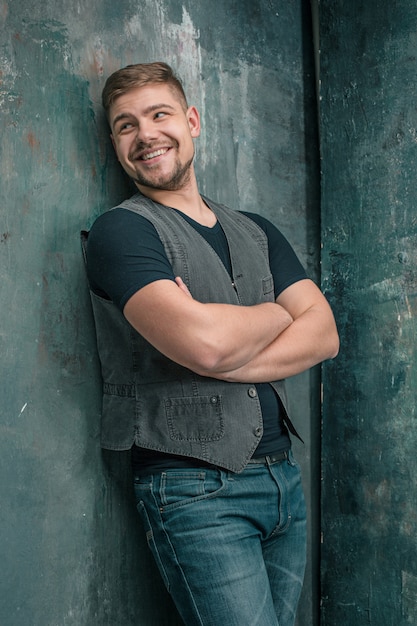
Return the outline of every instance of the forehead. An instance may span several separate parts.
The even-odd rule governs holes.
[[[180,97],[172,86],[165,84],[152,84],[133,88],[116,99],[111,106],[109,112],[109,118],[111,122],[122,113],[134,115],[141,115],[153,110],[156,105],[167,105],[175,109],[183,109]]]

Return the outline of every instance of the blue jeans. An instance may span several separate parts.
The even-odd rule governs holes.
[[[306,555],[306,512],[299,468],[290,451],[288,459],[281,462],[249,465],[239,474],[211,468],[172,469],[151,475],[137,476],[134,482],[138,508],[144,523],[148,542],[166,586],[187,626],[293,626],[304,574]]]

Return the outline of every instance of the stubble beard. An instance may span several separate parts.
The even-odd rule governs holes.
[[[184,165],[177,158],[174,169],[169,175],[158,175],[156,171],[154,176],[146,176],[137,171],[133,179],[136,185],[158,190],[173,191],[178,191],[187,186],[191,179],[191,168],[194,158],[194,154]]]

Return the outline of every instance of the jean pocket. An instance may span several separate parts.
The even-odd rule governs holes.
[[[144,476],[146,477],[139,476],[135,476],[133,482],[134,491],[136,498],[137,504],[141,500],[143,496],[146,496],[146,494],[151,494],[153,485],[152,476]]]
[[[181,506],[205,499],[214,497],[224,490],[225,482],[223,478],[223,473],[219,470],[171,470],[162,472],[160,480],[160,486],[159,495],[161,504],[165,509]]]

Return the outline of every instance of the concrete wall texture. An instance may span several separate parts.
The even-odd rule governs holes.
[[[79,242],[79,229],[88,227],[96,216],[132,192],[113,155],[100,105],[100,94],[106,76],[127,63],[164,59],[176,67],[184,81],[190,99],[201,111],[205,127],[196,147],[201,191],[234,207],[261,212],[275,222],[291,240],[313,277],[318,277],[318,153],[309,3],[278,0],[183,0],[91,0],[87,2],[71,0],[0,0],[0,114],[1,118],[0,293],[3,310],[1,327],[0,514],[1,559],[0,578],[0,623],[4,626],[159,626],[180,624],[148,553],[130,493],[128,455],[102,454],[99,448],[100,381],[91,314]],[[292,380],[294,419],[308,442],[298,455],[303,459],[311,520],[317,518],[317,444],[319,435],[317,372]],[[310,562],[299,620],[304,624],[316,621],[318,592],[316,523],[310,534]]]
[[[416,99],[417,7],[413,1],[348,3],[337,0],[321,0],[320,5],[321,46],[321,117],[322,167],[323,283],[337,315],[343,348],[337,360],[325,366],[323,383],[327,392],[323,423],[322,566],[323,586],[322,624],[328,626],[372,624],[382,626],[417,624],[417,549],[416,478],[417,467],[416,392],[417,232],[415,175],[417,168],[417,120]]]
[[[114,158],[100,106],[100,94],[106,76],[126,63],[164,59],[178,69],[191,100],[200,109],[205,127],[197,145],[197,170],[202,192],[237,208],[259,211],[277,224],[290,239],[314,279],[319,279],[320,254],[323,287],[335,310],[342,341],[341,355],[322,369],[322,494],[319,516],[320,409],[318,369],[290,381],[294,417],[308,444],[295,450],[303,465],[310,517],[309,567],[297,624],[335,626],[404,626],[417,623],[416,456],[416,195],[415,184],[417,128],[416,91],[417,10],[414,1],[364,3],[320,0],[316,22],[320,33],[320,177],[318,151],[314,67],[309,2],[277,0],[117,0],[64,1],[0,0],[0,181],[0,294],[3,310],[0,331],[0,625],[5,626],[172,626],[181,625],[147,550],[130,491],[128,456],[99,451],[100,380],[89,300],[79,244],[79,230],[132,191]],[[321,613],[319,621],[319,548],[321,552]]]

